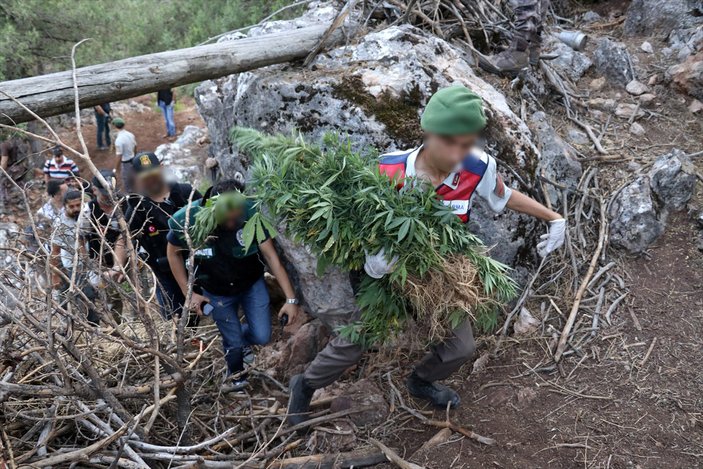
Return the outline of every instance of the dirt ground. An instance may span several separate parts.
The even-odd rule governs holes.
[[[509,339],[481,372],[471,373],[468,365],[447,382],[461,393],[462,406],[448,415],[452,422],[496,440],[496,445],[486,446],[456,434],[431,450],[418,449],[439,431],[396,409],[388,418],[396,423],[393,431],[368,428],[368,436],[382,440],[404,458],[429,469],[470,468],[703,468],[703,264],[703,255],[696,246],[700,229],[686,211],[671,215],[666,232],[644,256],[635,257],[609,252],[618,258],[630,293],[609,324],[602,327],[594,341],[555,367],[545,351],[551,337],[540,335],[525,339]],[[613,132],[603,142],[610,148],[619,148],[619,160],[598,163],[602,173],[611,174],[613,186],[631,174],[632,163],[645,167],[658,155],[675,146],[691,153],[701,149],[701,118],[693,116],[685,109],[689,100],[664,86],[654,87],[659,104],[655,113],[640,121],[648,133],[638,139],[625,132]],[[152,150],[165,141],[163,120],[150,95],[136,99],[150,110],[125,116],[129,130],[135,133],[140,150]],[[112,153],[96,149],[94,125],[86,125],[84,131],[92,159],[100,169],[111,166]],[[644,37],[627,40],[643,67],[655,75],[663,70],[659,58],[638,52]],[[185,98],[175,117],[179,129],[188,124],[203,125],[191,99]],[[384,365],[405,398],[403,381],[410,368],[406,360],[401,368],[396,362]],[[491,354],[495,349],[494,337],[480,340],[480,355]],[[446,412],[425,409],[427,416],[439,421],[447,418]],[[548,110],[562,135],[559,118],[560,108],[556,105]],[[625,91],[605,88],[597,96],[612,97]],[[591,70],[578,85],[583,89],[597,75]],[[508,89],[510,80],[494,80],[495,87]],[[700,193],[692,205],[703,206]],[[694,160],[698,170],[703,171],[703,161]],[[77,145],[75,137],[67,137],[67,143]],[[411,401],[414,407],[423,409],[422,402]],[[363,366],[352,374],[367,374]]]
[[[395,435],[392,444],[405,457],[428,468],[462,468],[485,467],[516,468],[662,468],[690,468],[703,466],[703,375],[700,355],[703,348],[703,257],[694,244],[696,227],[683,213],[671,219],[669,231],[650,249],[649,258],[625,258],[632,293],[631,308],[623,308],[593,344],[579,357],[570,358],[557,370],[542,372],[534,370],[550,364],[540,362],[545,341],[539,339],[523,341],[491,360],[484,371],[469,375],[468,366],[450,383],[461,390],[462,407],[449,415],[452,421],[498,441],[494,447],[455,437],[436,448],[413,455],[439,429],[419,427],[416,422],[408,423],[406,430]],[[435,412],[433,418],[443,420],[445,412]]]
[[[484,370],[471,374],[468,365],[448,383],[460,391],[463,406],[449,414],[450,421],[496,440],[495,446],[485,446],[455,434],[449,440],[430,450],[418,449],[440,430],[423,426],[415,419],[401,420],[405,429],[387,436],[387,441],[403,458],[431,469],[490,467],[507,468],[703,468],[703,337],[703,254],[697,248],[700,229],[686,210],[670,216],[665,234],[642,256],[629,256],[610,250],[622,269],[630,293],[613,316],[611,325],[604,325],[593,342],[555,367],[547,358],[548,336],[514,340],[491,358]],[[621,121],[604,139],[607,148],[619,148],[617,159],[598,163],[602,179],[613,189],[672,148],[680,148],[689,153],[700,151],[703,121],[686,110],[690,99],[661,84],[661,73],[667,63],[660,56],[641,53],[639,45],[652,37],[622,39],[618,25],[610,34],[625,42],[647,72],[642,81],[656,74],[660,81],[652,86],[658,100],[653,112],[638,122],[647,130],[643,137],[633,137]],[[557,105],[546,109],[561,136],[570,125]],[[591,97],[613,98],[629,103],[625,90],[606,87],[598,92],[590,92]],[[593,69],[579,81],[579,89],[588,92],[588,83],[598,76]],[[483,340],[482,354],[493,354],[495,341],[491,338]],[[509,80],[493,80],[492,84],[508,93]],[[400,390],[406,369],[392,372]],[[688,208],[699,209],[701,202],[701,189]],[[431,418],[444,421],[446,413],[434,411]],[[699,158],[694,161],[700,176],[703,164]],[[582,157],[594,156],[592,150],[583,149]],[[612,9],[600,8],[599,14],[612,14]]]
[[[154,151],[159,145],[173,141],[166,138],[165,123],[161,112],[156,104],[154,95],[145,95],[132,100],[146,107],[145,112],[131,112],[123,116],[126,122],[126,129],[133,133],[137,139],[137,151]],[[88,123],[83,126],[83,133],[92,160],[99,169],[112,168],[115,157],[113,148],[103,151],[97,150],[96,133],[96,128],[94,124]],[[205,126],[195,107],[194,98],[185,96],[178,98],[175,114],[176,127],[179,134],[186,125],[195,125],[201,127]],[[68,145],[74,148],[80,148],[77,136],[72,130],[65,130],[62,135]],[[117,132],[113,127],[110,132],[113,140]],[[86,170],[85,165],[77,161],[81,171]]]

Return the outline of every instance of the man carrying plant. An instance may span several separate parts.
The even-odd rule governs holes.
[[[400,190],[409,178],[410,184],[425,183],[434,186],[437,195],[464,223],[468,222],[475,194],[483,199],[493,211],[498,212],[506,208],[529,215],[550,223],[549,229],[537,247],[539,254],[545,256],[563,244],[565,233],[565,220],[557,213],[506,185],[497,171],[496,160],[475,147],[486,121],[481,98],[463,86],[454,86],[438,91],[429,101],[421,119],[421,126],[424,132],[423,145],[413,150],[397,152],[381,156],[380,171],[386,174]],[[460,323],[445,341],[435,346],[415,367],[407,381],[408,390],[412,396],[427,400],[437,407],[456,406],[461,402],[459,396],[454,390],[437,382],[447,378],[474,356],[475,344],[471,325],[468,319]],[[337,335],[317,356],[304,372],[290,379],[289,422],[294,425],[308,419],[309,405],[314,391],[335,382],[346,369],[358,362],[363,352],[363,347]],[[382,251],[366,257],[364,271],[373,278],[381,278],[393,271],[395,259],[388,260]]]
[[[231,379],[231,390],[241,390],[248,384],[244,375],[244,349],[249,346],[266,344],[270,340],[271,328],[269,296],[264,278],[265,261],[287,298],[278,316],[286,315],[292,323],[302,313],[288,275],[279,258],[272,241],[263,227],[256,227],[254,203],[243,195],[243,184],[235,180],[226,180],[218,183],[209,190],[202,199],[194,202],[178,211],[169,222],[168,245],[167,251],[169,264],[183,295],[187,297],[189,288],[188,274],[184,258],[191,251],[195,279],[188,308],[201,315],[206,304],[212,305],[212,316],[221,334],[228,372]],[[240,305],[246,318],[246,324],[242,325],[238,314]],[[254,240],[255,231],[260,231]]]

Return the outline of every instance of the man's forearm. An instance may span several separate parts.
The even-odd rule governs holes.
[[[126,267],[127,261],[127,253],[125,235],[123,235],[116,241],[114,250],[115,252],[115,257],[116,265],[122,268]]]
[[[296,297],[296,295],[289,277],[279,258],[271,241],[269,239],[265,244],[261,245],[261,249],[271,272],[276,278],[280,286],[287,298],[291,299]]]
[[[517,212],[532,216],[545,221],[551,221],[563,218],[560,214],[546,207],[542,204],[516,190],[513,190],[511,196],[506,205],[506,207]]]
[[[183,257],[180,248],[170,243],[167,246],[167,257],[171,271],[181,290],[184,295],[187,295],[188,285],[188,274],[183,261]]]

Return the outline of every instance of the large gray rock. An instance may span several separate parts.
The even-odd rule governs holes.
[[[675,149],[670,153],[660,156],[655,162],[649,174],[651,182],[651,187],[661,205],[669,209],[680,210],[684,208],[693,195],[697,181],[696,171],[694,166],[688,157],[681,150]]]
[[[636,78],[633,73],[631,58],[625,44],[621,42],[612,41],[611,39],[603,37],[598,39],[593,61],[597,70],[612,82],[624,86],[631,81]]]
[[[703,50],[703,25],[696,28],[681,29],[672,31],[668,38],[669,47],[662,51],[667,56],[675,54],[677,59],[681,61],[685,60],[688,56],[700,51]]]
[[[465,53],[446,42],[409,25],[389,28],[363,36],[355,44],[339,47],[319,55],[308,70],[289,65],[278,65],[202,83],[195,92],[199,111],[207,123],[211,142],[210,154],[218,160],[222,174],[248,173],[250,162],[240,154],[230,140],[230,129],[235,125],[247,126],[271,132],[288,132],[297,128],[313,141],[330,131],[348,133],[355,148],[375,147],[381,152],[417,146],[421,141],[420,113],[429,98],[437,89],[454,84],[466,85],[484,99],[489,120],[485,145],[487,151],[497,155],[530,182],[538,152],[532,143],[529,129],[510,109],[503,95],[475,74]],[[331,269],[320,279],[315,274],[316,258],[304,248],[281,237],[279,243],[285,256],[295,270],[296,282],[312,315],[337,317],[355,312],[354,299],[345,273]],[[498,245],[491,253],[501,261],[514,265],[518,261],[531,262],[535,230],[522,218],[515,215],[495,216],[484,209],[478,200],[471,227],[489,245]],[[291,22],[277,22],[252,31],[254,35],[273,30],[280,31],[320,22],[330,22],[336,11],[324,5]],[[506,172],[506,180],[511,181],[511,176]]]
[[[548,61],[549,65],[558,70],[561,74],[570,78],[573,82],[577,82],[594,63],[584,53],[576,51],[567,45],[552,36],[547,38],[543,47],[548,55],[558,55],[555,59]]]
[[[612,245],[626,250],[631,253],[641,253],[663,233],[665,225],[657,205],[652,196],[649,177],[642,176],[621,191],[611,207],[610,240]]]
[[[207,155],[207,149],[197,143],[198,139],[205,135],[205,130],[194,126],[186,126],[183,133],[175,142],[159,145],[154,152],[163,164],[167,172],[167,176],[171,179],[179,181],[185,181],[197,187],[204,176],[204,166]]]
[[[628,8],[624,25],[624,31],[630,35],[645,34],[650,35],[654,32],[659,31],[667,33],[677,29],[690,28],[703,24],[703,5],[700,0],[633,0]]]
[[[541,154],[541,158],[537,166],[537,173],[552,181],[572,189],[576,188],[582,174],[581,164],[577,160],[575,150],[561,138],[549,122],[547,115],[540,111],[533,114],[530,118],[530,126],[535,135],[538,148]],[[561,201],[561,191],[553,185],[547,184],[546,188],[553,205],[559,205]]]
[[[284,235],[280,235],[275,238],[284,254],[287,268],[302,295],[303,305],[306,311],[314,317],[323,318],[326,324],[332,329],[345,323],[346,319],[357,311],[354,294],[350,282],[348,273],[334,267],[329,267],[321,277],[316,276],[317,264],[317,258],[307,248],[296,243],[289,239]]]
[[[610,240],[613,245],[627,250],[632,253],[641,253],[663,233],[668,215],[670,211],[683,209],[694,193],[697,181],[695,169],[689,158],[680,150],[675,149],[670,153],[660,156],[655,162],[647,176],[642,176],[626,187],[619,193],[611,208]]]

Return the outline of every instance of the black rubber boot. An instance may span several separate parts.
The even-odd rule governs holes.
[[[315,390],[306,383],[303,374],[299,374],[292,377],[289,384],[289,397],[287,413],[288,413],[287,421],[290,426],[294,426],[309,419],[309,408],[312,397]]]
[[[455,391],[448,387],[434,382],[429,382],[421,379],[413,372],[408,378],[406,383],[410,394],[414,397],[427,400],[437,407],[441,408],[445,408],[449,402],[451,408],[457,407],[460,403],[460,397]]]

